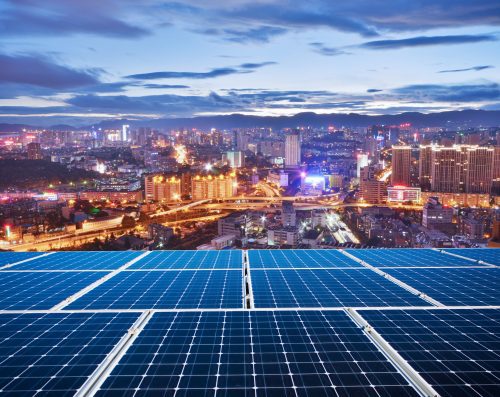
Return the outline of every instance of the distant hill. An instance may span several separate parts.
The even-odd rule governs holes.
[[[300,113],[293,116],[267,117],[236,114],[217,116],[208,116],[188,118],[170,118],[143,120],[128,120],[124,119],[106,120],[94,125],[95,128],[119,128],[123,124],[129,124],[132,128],[141,127],[149,127],[158,129],[185,128],[197,128],[201,129],[216,128],[220,129],[266,127],[270,127],[275,129],[290,128],[301,126],[319,127],[333,125],[337,127],[365,127],[376,124],[396,125],[403,123],[410,123],[416,127],[441,127],[460,128],[481,126],[492,127],[500,126],[500,111],[469,110],[453,111],[426,114],[417,112],[409,112],[392,115],[381,115],[371,116],[354,113],[344,114],[317,114],[312,112]],[[30,126],[19,124],[0,124],[0,131],[19,131]],[[57,125],[53,129],[67,130],[73,127],[66,125]]]

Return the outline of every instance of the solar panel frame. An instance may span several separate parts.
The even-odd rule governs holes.
[[[134,270],[201,270],[224,269],[242,269],[243,265],[241,252],[234,250],[227,250],[199,251],[154,251],[149,255],[134,263],[129,269]]]
[[[139,313],[42,313],[8,314],[2,313],[0,319],[0,390],[7,395],[51,395],[66,396],[73,395],[105,358],[139,316]]]
[[[369,269],[363,268],[354,268],[350,269],[317,269],[299,270],[293,269],[251,270],[253,296],[255,308],[314,307],[362,307],[373,306],[377,307],[386,306],[428,306],[430,303]]]
[[[11,265],[24,260],[35,258],[44,254],[40,252],[16,252],[6,251],[4,252],[0,252],[0,269],[8,265]]]
[[[500,309],[448,309],[415,310],[411,309],[397,310],[378,310],[363,309],[358,312],[406,361],[442,396],[500,396]]]
[[[483,268],[475,267],[473,268],[412,268],[384,269],[384,271],[401,281],[421,291],[445,305],[452,306],[491,306],[500,305],[500,268],[485,267]]]
[[[213,312],[155,313],[136,340],[108,377],[96,395],[118,395],[132,389],[137,395],[153,395],[158,392],[164,395],[247,395],[251,396],[312,395],[370,395],[377,393],[384,395],[396,394],[414,396],[418,395],[408,382],[351,320],[343,311],[311,312],[284,311],[219,311]]]
[[[497,248],[453,248],[451,249],[443,249],[444,252],[462,256],[477,261],[481,261],[496,266],[500,266],[500,250],[497,251]]]
[[[253,269],[275,269],[273,268],[288,269],[292,268],[297,269],[317,268],[319,269],[342,268],[362,268],[363,266],[345,255],[341,251],[337,250],[314,249],[308,250],[248,250],[248,259]],[[301,259],[301,255],[306,257]]]
[[[215,308],[242,308],[244,299],[242,270],[191,270],[165,271],[153,270],[149,271],[123,270],[116,275],[72,302],[66,308],[75,310],[82,309],[90,310],[101,309],[173,309],[184,308],[188,309]]]

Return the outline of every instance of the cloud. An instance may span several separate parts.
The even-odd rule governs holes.
[[[479,66],[475,66],[467,68],[459,69],[455,69],[443,70],[437,72],[439,73],[453,73],[471,71],[479,71],[487,69],[494,68],[494,66],[490,65],[481,65]]]
[[[349,53],[345,51],[338,48],[330,47],[326,46],[324,43],[320,42],[312,42],[308,44],[313,48],[313,50],[316,52],[322,55],[329,56],[335,56],[340,55],[347,54]]]
[[[161,84],[143,84],[142,87],[149,89],[183,89],[190,88],[190,86],[184,85],[177,85]]]
[[[222,36],[227,41],[243,44],[250,43],[267,43],[273,38],[284,34],[288,32],[288,29],[280,27],[266,26],[260,26],[255,28],[243,29],[232,28],[224,29],[213,29],[207,30],[207,33],[213,35]]]
[[[500,87],[499,83],[489,82],[482,84],[466,84],[444,85],[432,84],[412,85],[406,86],[392,90],[392,93],[397,95],[397,98],[407,100],[423,102],[427,101],[436,102],[461,102],[465,103],[487,101],[491,101],[500,99]]]
[[[496,41],[497,37],[493,35],[486,34],[482,35],[460,35],[438,36],[420,36],[403,39],[387,40],[379,40],[367,42],[360,45],[357,47],[373,50],[378,50],[397,49],[411,47],[460,44],[475,43],[489,41]]]
[[[27,85],[61,90],[99,84],[98,74],[98,70],[88,70],[74,69],[68,66],[57,64],[50,59],[36,55],[12,55],[0,54],[0,84],[3,83]]]
[[[265,66],[275,64],[275,62],[263,62],[261,63],[245,63],[235,67],[230,67],[216,68],[206,72],[190,72],[164,71],[147,73],[128,75],[126,78],[138,80],[173,79],[210,79],[229,75],[247,73],[251,73],[256,70]]]
[[[121,14],[132,12],[129,1],[106,0],[69,1],[65,0],[44,0],[43,4],[30,0],[7,0],[0,16],[0,36],[5,37],[9,36],[42,35],[54,36],[70,34],[89,34],[120,38],[135,38],[144,36],[150,33],[148,29],[132,24],[120,18]]]
[[[384,90],[378,89],[367,89],[367,91],[365,92],[370,93],[374,93],[381,92]]]

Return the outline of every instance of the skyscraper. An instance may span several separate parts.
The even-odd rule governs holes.
[[[433,145],[421,145],[419,152],[419,183],[422,190],[427,191],[431,189],[431,183],[432,161]]]
[[[285,146],[285,167],[296,167],[300,164],[301,160],[301,154],[300,135],[297,131],[286,135]]]
[[[411,185],[411,146],[392,146],[392,167],[391,184],[394,186],[398,185],[409,186]]]
[[[128,125],[122,125],[121,140],[121,141],[125,142],[130,141],[130,126]]]
[[[40,143],[36,142],[32,142],[27,145],[27,149],[28,159],[31,160],[39,160],[43,158],[42,152],[41,151],[41,147]]]

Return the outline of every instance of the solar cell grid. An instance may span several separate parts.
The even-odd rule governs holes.
[[[78,251],[76,252],[57,252],[51,255],[37,259],[15,266],[15,270],[113,270],[117,269],[143,253],[139,251],[102,252],[96,251],[82,252]]]
[[[133,264],[129,269],[186,269],[190,270],[199,269],[242,269],[242,253],[238,250],[218,250],[216,251],[155,251]]]
[[[500,266],[500,250],[495,248],[487,249],[483,248],[479,249],[465,248],[467,249],[445,249],[444,251],[477,260],[480,260],[490,264]]]
[[[472,266],[475,264],[468,260],[455,257],[430,249],[367,249],[363,250],[349,249],[345,251],[375,267],[444,267],[467,266]]]
[[[245,312],[214,312],[156,313],[103,384],[97,395],[123,395],[128,391],[133,391],[136,396],[151,396],[160,394],[164,396],[216,396],[355,396],[389,395],[416,396],[416,392],[348,317],[341,311],[318,312],[259,312],[249,311]]]
[[[105,313],[31,314],[0,314],[0,389],[3,395],[45,395],[72,396],[107,355],[137,318],[138,313]]]
[[[0,273],[0,310],[49,309],[70,296],[103,277],[106,273],[100,272],[26,272],[4,271]]]
[[[495,397],[500,395],[500,310],[467,310],[389,310],[383,311],[361,310],[361,314],[436,390],[442,396],[488,396]]]
[[[496,268],[453,268],[441,269],[437,268],[429,269],[409,269],[384,269],[385,272],[428,295],[443,304],[454,306],[464,305],[473,306],[479,306],[500,305],[500,269]]]
[[[0,252],[0,267],[21,261],[27,259],[42,255],[44,253],[34,252]]]
[[[67,309],[160,309],[189,308],[193,309],[202,308],[241,308],[243,304],[242,271],[226,270],[204,270],[199,271],[122,271],[112,278],[84,295],[69,305]]]
[[[254,302],[256,308],[310,307],[340,307],[393,306],[426,306],[430,304],[367,268],[343,270],[339,269],[311,270],[255,270],[251,272]]]
[[[251,268],[257,269],[262,268],[328,268],[350,267],[360,268],[363,266],[344,255],[340,252],[336,250],[249,250],[248,253]]]

